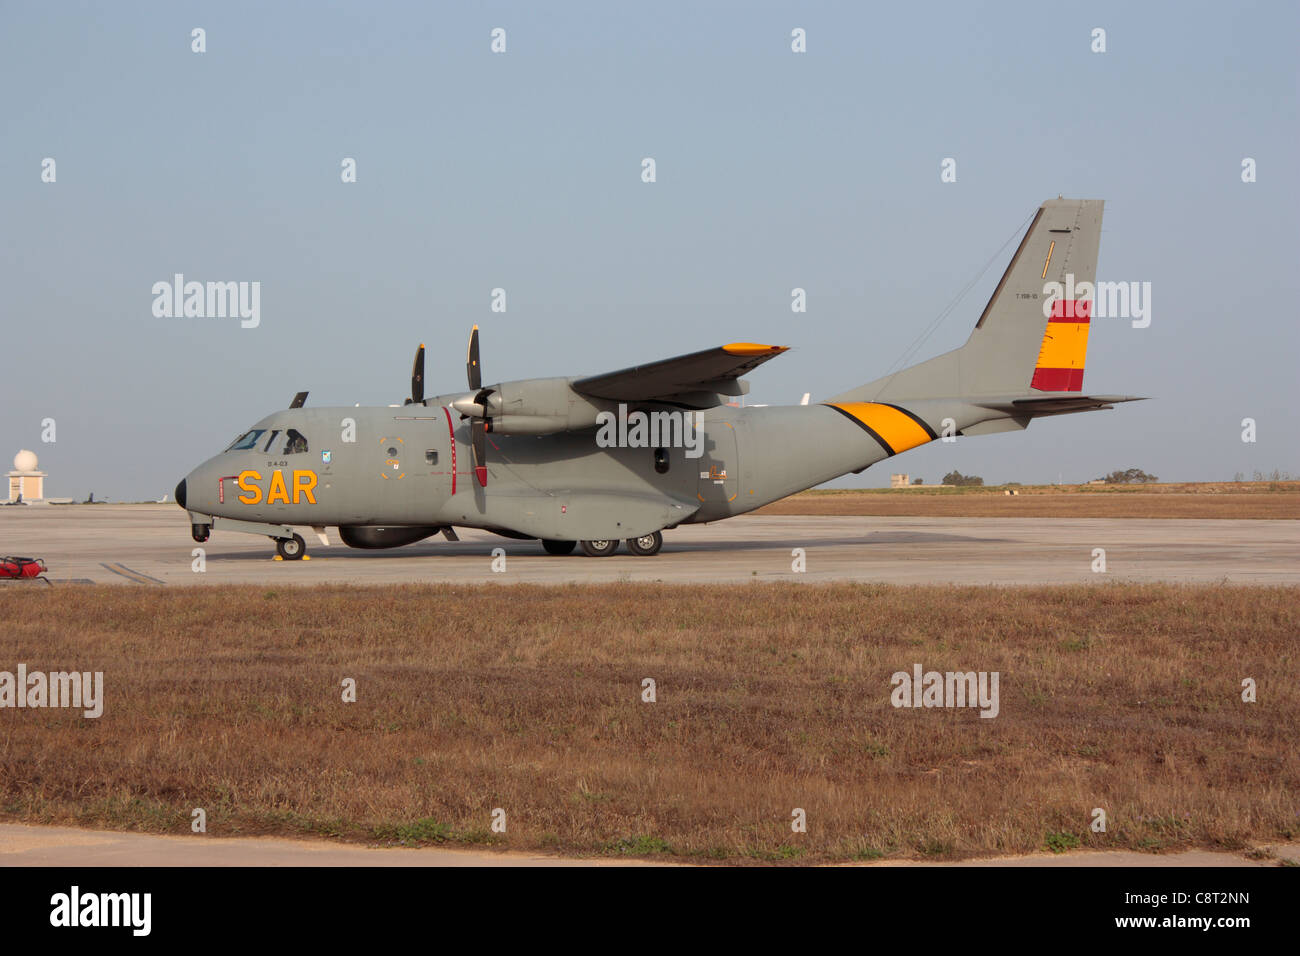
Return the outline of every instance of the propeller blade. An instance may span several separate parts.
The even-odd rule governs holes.
[[[475,475],[480,486],[486,488],[487,480],[486,453],[488,424],[486,403],[492,391],[482,388],[479,345],[479,328],[474,324],[469,341],[467,359],[467,377],[469,388],[475,393],[472,400],[460,399],[453,403],[457,410],[470,416],[471,439]]]
[[[406,404],[421,404],[424,400],[424,369],[425,347],[422,342],[416,352],[412,370],[411,387],[411,395]]]
[[[479,331],[478,326],[474,324],[469,342],[467,362],[467,377],[470,390],[477,391],[482,387],[479,353]]]
[[[470,421],[475,474],[481,487],[486,487],[487,479],[486,456],[486,439],[487,421],[482,418],[474,418]]]

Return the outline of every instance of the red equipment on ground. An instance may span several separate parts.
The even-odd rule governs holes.
[[[0,557],[0,580],[40,579],[51,585],[49,580],[44,576],[47,568],[43,559],[15,556]]]

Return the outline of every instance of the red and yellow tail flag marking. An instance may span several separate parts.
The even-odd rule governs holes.
[[[934,440],[938,437],[928,424],[914,414],[898,406],[881,403],[844,403],[828,405],[853,421],[874,438],[890,456]]]
[[[1045,391],[1081,391],[1085,364],[1090,320],[1091,300],[1059,300],[1054,304],[1052,314],[1047,325],[1030,388]]]

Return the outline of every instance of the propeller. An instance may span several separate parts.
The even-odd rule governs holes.
[[[485,416],[486,403],[492,390],[482,388],[479,346],[479,326],[474,325],[470,336],[467,359],[467,379],[470,390],[476,393],[473,402],[475,414],[466,415],[470,418],[471,438],[475,475],[481,487],[486,487],[487,478],[486,455],[488,420]]]
[[[481,388],[481,375],[479,349],[479,331],[478,326],[474,325],[470,336],[467,360],[467,377],[470,390],[477,391]]]
[[[404,404],[421,404],[424,400],[424,369],[425,347],[423,343],[418,346],[413,365],[411,381],[411,395]]]

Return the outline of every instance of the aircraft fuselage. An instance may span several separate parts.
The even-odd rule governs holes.
[[[255,424],[253,448],[224,451],[193,470],[179,490],[195,525],[212,518],[284,526],[410,526],[487,528],[529,537],[575,540],[603,537],[625,538],[681,524],[714,521],[741,514],[888,457],[885,444],[901,440],[886,434],[883,441],[843,412],[827,405],[720,407],[698,412],[702,434],[692,447],[599,447],[595,427],[546,435],[489,435],[488,482],[483,488],[474,477],[468,422],[448,405],[456,396],[439,396],[423,404],[388,407],[323,407],[279,410]],[[911,426],[908,448],[933,438],[942,418],[956,413],[960,428],[981,413],[967,404],[930,402]],[[271,435],[292,429],[305,438],[305,448],[277,455]],[[884,410],[907,426],[900,413]]]

